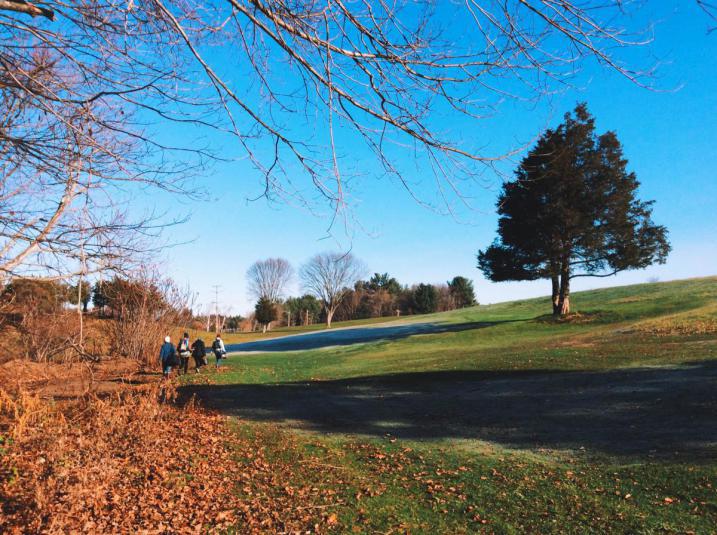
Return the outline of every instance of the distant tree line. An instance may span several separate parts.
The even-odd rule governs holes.
[[[376,273],[368,280],[359,280],[348,293],[336,313],[336,319],[340,321],[378,317],[423,314],[452,310],[477,304],[472,281],[460,276],[456,277],[444,284],[419,283],[410,286],[402,285],[394,278],[385,273]]]
[[[86,282],[79,282],[75,284],[29,277],[19,278],[13,279],[0,290],[0,300],[7,309],[15,309],[30,306],[45,312],[54,312],[59,310],[67,304],[80,305],[85,313],[91,300],[92,290],[90,283]]]
[[[333,321],[344,321],[377,317],[424,314],[461,308],[477,304],[472,281],[462,276],[457,276],[445,284],[427,284],[403,285],[395,278],[386,273],[374,273],[368,280],[361,277],[366,270],[363,263],[350,253],[328,252],[317,254],[304,264],[299,271],[303,295],[297,296],[286,296],[286,290],[295,273],[288,260],[277,258],[258,261],[250,267],[247,273],[249,293],[256,301],[252,322],[243,324],[252,329],[260,326],[264,331],[273,324],[290,326],[325,323],[330,326]]]
[[[0,291],[0,300],[7,310],[33,308],[46,313],[57,312],[67,305],[80,306],[83,312],[87,313],[91,301],[98,316],[118,318],[133,310],[127,303],[140,299],[145,300],[155,308],[164,306],[166,298],[158,285],[139,280],[117,277],[107,280],[100,280],[93,284],[87,281],[82,281],[74,284],[58,281],[29,277],[25,278],[15,278]]]

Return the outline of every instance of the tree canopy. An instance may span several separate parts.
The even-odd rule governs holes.
[[[285,305],[286,308],[296,324],[308,325],[312,321],[316,321],[320,315],[322,306],[320,301],[316,299],[313,295],[307,294],[300,297],[292,297],[286,300]]]
[[[257,322],[263,326],[263,331],[265,332],[269,324],[277,319],[277,308],[275,302],[266,297],[261,297],[255,305],[255,318]]]
[[[5,286],[0,293],[0,297],[3,302],[10,303],[25,309],[31,308],[38,312],[45,313],[50,313],[57,312],[68,299],[68,286],[56,281],[50,281],[30,277],[26,278],[16,278],[10,283]]]
[[[248,290],[250,295],[257,299],[265,298],[274,303],[278,303],[283,296],[287,286],[295,274],[291,265],[286,259],[280,258],[268,258],[270,259],[256,261],[247,271],[246,276],[248,283]]]
[[[436,180],[435,194],[449,206],[452,193],[469,203],[469,185],[512,148],[487,152],[482,139],[464,140],[457,129],[442,127],[443,115],[475,125],[511,98],[532,100],[564,86],[579,71],[578,64],[590,58],[640,84],[648,71],[632,53],[629,64],[620,60],[624,50],[646,43],[628,15],[638,3],[613,0],[598,3],[573,1],[437,2],[421,0],[390,2],[321,2],[269,0],[201,2],[196,0],[135,2],[1,0],[0,5],[0,114],[2,125],[0,171],[9,183],[0,193],[0,280],[32,274],[68,278],[103,270],[128,274],[151,247],[158,229],[174,220],[150,215],[141,217],[124,206],[137,188],[193,194],[190,178],[210,160],[245,156],[259,180],[257,194],[313,204],[314,194],[339,213],[348,203],[350,189],[368,158],[417,197],[422,189],[411,177],[414,159]],[[161,136],[167,128],[221,136],[227,149],[216,152],[181,135]],[[709,2],[696,0],[710,14]]]
[[[453,303],[456,308],[462,308],[472,306],[477,304],[473,284],[471,280],[461,276],[455,276],[452,280],[447,283]]]
[[[398,295],[401,290],[401,286],[397,279],[391,276],[387,273],[380,274],[375,272],[366,284],[368,289],[375,292],[378,291],[383,290],[392,295]]]
[[[637,198],[639,183],[635,174],[627,170],[627,161],[615,132],[609,131],[599,135],[595,131],[595,121],[584,104],[579,104],[572,113],[565,114],[563,124],[545,132],[516,170],[515,179],[505,183],[497,204],[499,216],[498,237],[492,245],[478,253],[478,266],[488,278],[494,281],[552,279],[553,313],[563,315],[569,312],[570,280],[577,277],[594,276],[606,277],[624,270],[644,268],[656,262],[663,264],[670,250],[666,227],[654,224],[651,218],[653,201],[642,201]]]
[[[302,266],[300,275],[305,290],[323,302],[326,314],[327,326],[330,327],[333,316],[336,310],[353,285],[360,279],[365,270],[364,264],[350,253],[332,252],[325,252],[314,256]]]
[[[416,288],[413,296],[414,306],[417,313],[423,314],[435,312],[438,307],[438,291],[433,285],[420,283]]]

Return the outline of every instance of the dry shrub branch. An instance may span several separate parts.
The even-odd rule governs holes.
[[[189,292],[180,288],[169,279],[164,279],[155,275],[144,274],[132,279],[123,279],[117,278],[106,284],[105,292],[114,320],[108,323],[113,354],[134,359],[148,366],[156,365],[159,346],[164,337],[178,326],[187,325],[191,320]]]

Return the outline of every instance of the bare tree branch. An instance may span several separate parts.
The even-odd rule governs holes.
[[[307,263],[302,266],[300,274],[305,291],[322,301],[326,312],[327,326],[330,327],[333,316],[346,295],[354,285],[367,272],[364,264],[350,253],[327,252],[315,255]]]
[[[51,10],[39,5],[23,0],[0,0],[0,10],[12,11],[29,15],[33,17],[40,16],[45,17],[51,20],[54,20],[54,12]]]
[[[395,179],[419,202],[453,213],[458,206],[470,206],[473,188],[484,184],[482,176],[523,147],[487,150],[483,140],[463,133],[478,128],[507,100],[535,100],[568,86],[586,62],[596,62],[640,85],[650,85],[650,68],[624,63],[622,51],[649,43],[639,32],[629,32],[636,2],[572,0],[466,0],[462,3],[421,0],[221,0],[209,4],[195,0],[155,0],[106,3],[98,0],[0,0],[0,279],[31,266],[51,276],[75,272],[81,243],[91,269],[121,263],[162,227],[155,216],[141,217],[118,204],[148,190],[185,194],[193,193],[187,179],[212,159],[247,158],[259,179],[261,196],[311,207],[329,204],[334,222],[350,205],[351,187],[365,176],[386,175]],[[204,135],[233,140],[231,154],[218,155],[194,141]],[[434,184],[430,202],[416,183]],[[705,13],[714,14],[712,4],[696,0]],[[158,135],[167,126],[181,135]],[[93,221],[85,228],[88,213]]]
[[[266,299],[272,303],[278,303],[284,295],[287,286],[293,277],[294,271],[289,262],[282,258],[269,258],[269,259],[257,261],[249,267],[246,274],[248,285],[248,292],[255,300]]]

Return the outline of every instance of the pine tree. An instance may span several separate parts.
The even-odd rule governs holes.
[[[262,325],[263,329],[263,332],[266,332],[268,325],[272,322],[278,319],[277,316],[277,309],[275,303],[265,297],[261,297],[255,305],[255,318],[258,323]]]
[[[475,293],[472,281],[462,276],[457,276],[447,283],[452,301],[455,308],[462,308],[477,305],[476,300]]]
[[[497,204],[499,213],[498,238],[490,247],[478,253],[478,266],[488,278],[494,281],[552,279],[553,315],[564,315],[570,312],[570,281],[577,277],[593,276],[606,277],[624,270],[644,268],[656,262],[663,264],[670,250],[665,227],[654,224],[651,219],[653,201],[641,202],[636,196],[639,183],[634,173],[628,171],[621,145],[615,133],[609,131],[601,135],[595,134],[595,122],[584,104],[579,104],[573,114],[566,114],[562,124],[542,136],[517,169],[515,180],[505,183]]]
[[[414,308],[417,313],[424,314],[435,312],[438,307],[438,293],[436,289],[433,285],[420,283],[416,288],[413,295]]]

